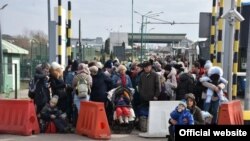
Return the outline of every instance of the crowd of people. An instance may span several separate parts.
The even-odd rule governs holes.
[[[139,124],[141,117],[147,118],[149,110],[149,101],[160,101],[177,100],[181,102],[173,112],[169,121],[171,125],[170,130],[174,129],[174,125],[179,124],[217,124],[217,114],[220,103],[227,101],[223,90],[227,84],[227,80],[223,78],[223,71],[218,67],[213,65],[210,61],[202,59],[195,61],[192,65],[192,69],[188,70],[190,64],[184,59],[175,59],[171,56],[164,58],[159,58],[154,56],[148,61],[144,61],[143,63],[131,62],[125,64],[120,63],[118,59],[106,61],[104,64],[96,61],[88,62],[81,62],[77,60],[70,62],[65,69],[56,62],[39,64],[36,68],[34,79],[37,83],[34,100],[38,117],[45,122],[53,121],[58,129],[58,132],[70,132],[70,127],[74,127],[76,123],[81,101],[85,101],[104,102],[108,121],[113,121],[113,113],[116,112],[117,120],[122,124],[126,124],[131,114],[134,114],[136,126],[142,130],[144,125]],[[133,98],[128,97],[128,93],[124,92],[117,97],[114,101],[114,108],[109,104],[108,93],[119,87],[127,88],[133,91]],[[204,114],[210,113],[212,122],[205,122]]]

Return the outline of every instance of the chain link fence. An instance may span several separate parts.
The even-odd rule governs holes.
[[[20,73],[21,80],[26,81],[33,77],[35,71],[35,67],[39,64],[43,63],[44,62],[48,62],[49,60],[49,52],[48,46],[40,43],[37,44],[32,44],[32,46],[29,51],[29,55],[23,56],[22,57],[20,61]]]

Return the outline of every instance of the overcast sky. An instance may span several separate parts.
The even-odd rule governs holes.
[[[117,31],[124,32],[131,32],[131,20],[132,22],[131,10],[132,0],[71,0],[72,4],[72,11],[73,19],[72,23],[73,29],[73,36],[78,37],[78,20],[82,19],[82,38],[90,38],[103,37],[105,40],[109,34],[108,30],[112,29],[113,32]],[[5,34],[15,35],[24,33],[25,30],[42,30],[47,34],[48,19],[47,14],[47,0],[0,0],[0,7],[8,2],[8,6],[4,10],[0,12],[1,16],[2,31]],[[134,0],[134,10],[135,10],[144,14],[152,10],[154,13],[165,12],[156,18],[168,21],[183,22],[199,22],[199,12],[211,12],[212,6],[212,0]],[[147,29],[155,28],[149,32],[152,33],[186,33],[188,38],[194,40],[198,40],[198,25],[155,25],[150,24]],[[141,16],[134,14],[134,32],[139,32],[140,26],[137,22],[141,22]],[[54,12],[53,7],[57,6],[57,0],[51,0],[51,10],[52,20],[54,17]],[[67,9],[67,0],[62,0],[64,9]],[[243,2],[250,2],[250,0],[243,0]]]

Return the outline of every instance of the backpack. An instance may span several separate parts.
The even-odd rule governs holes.
[[[84,76],[80,75],[78,75],[76,76],[78,80],[76,90],[77,88],[77,94],[79,98],[86,98],[89,92],[89,89],[87,80]]]
[[[34,99],[35,95],[35,93],[38,81],[39,81],[39,78],[36,82],[34,79],[31,79],[29,82],[29,89],[28,94],[29,98]]]

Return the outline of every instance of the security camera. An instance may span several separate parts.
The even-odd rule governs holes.
[[[232,10],[232,15],[235,17],[237,21],[241,22],[245,20],[243,16],[236,10],[234,10],[236,9]]]
[[[237,11],[234,9],[232,10],[230,10],[222,15],[221,18],[225,19],[229,19],[233,17],[238,21],[241,22],[245,20],[243,16]]]

